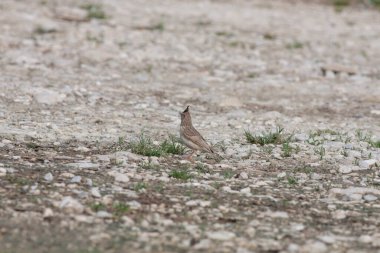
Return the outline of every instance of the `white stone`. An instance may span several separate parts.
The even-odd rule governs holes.
[[[286,172],[282,172],[278,174],[277,173],[277,178],[282,178],[286,177],[287,173],[286,175]]]
[[[101,195],[98,188],[97,187],[93,187],[92,189],[91,187],[91,194],[93,197],[100,198],[101,196]]]
[[[248,179],[248,174],[246,172],[242,172],[241,174],[240,172],[239,178],[244,179]]]
[[[300,251],[298,252],[305,253],[323,253],[328,251],[326,250],[328,250],[326,246],[323,242],[315,241],[316,242],[311,242],[307,243],[301,247]]]
[[[368,235],[362,235],[359,237],[359,241],[363,243],[369,243],[373,241],[373,240],[372,236]]]
[[[241,189],[240,192],[243,193],[250,193],[251,191],[250,187],[246,187],[246,188]]]
[[[33,96],[38,103],[44,104],[51,105],[62,102],[65,98],[66,96],[65,94],[61,94],[53,90],[43,89],[42,88],[34,91],[32,93]]]
[[[364,196],[364,200],[365,200],[369,202],[374,201],[378,199],[379,198],[375,196],[370,194],[368,194]]]
[[[211,239],[216,240],[222,241],[229,240],[233,239],[235,236],[235,234],[231,232],[225,231],[216,231],[214,232],[210,232],[206,233],[207,237]]]
[[[196,244],[192,247],[196,250],[204,250],[210,248],[211,244],[211,241],[208,239],[203,239],[201,240]]]
[[[347,174],[352,172],[352,170],[351,166],[341,165],[339,169],[339,172],[343,174]]]
[[[114,177],[115,181],[124,183],[129,182],[129,177],[125,174],[119,172],[113,171],[109,172],[108,174]]]
[[[371,167],[376,165],[377,161],[378,160],[372,159],[368,159],[370,160],[365,160],[359,161],[359,166],[366,169],[370,169]]]
[[[112,214],[106,211],[101,210],[103,211],[99,211],[96,213],[96,217],[101,218],[112,218]]]
[[[47,208],[44,210],[43,217],[44,218],[49,218],[53,217],[54,213],[52,209],[51,208]]]
[[[79,201],[75,199],[70,196],[68,196],[63,198],[59,205],[60,208],[65,210],[69,212],[80,213],[81,213],[84,211],[84,207],[83,206]]]
[[[75,176],[71,179],[70,183],[80,183],[82,178],[80,177],[82,176]]]
[[[53,177],[52,173],[48,172],[50,173],[45,174],[44,176],[44,180],[48,182],[49,182],[53,181],[54,177]]]
[[[7,172],[6,168],[4,168],[0,167],[0,178],[2,176],[6,176]]]
[[[345,219],[347,217],[346,212],[345,210],[334,210],[336,211],[332,212],[332,217],[335,219],[342,220],[340,219]]]

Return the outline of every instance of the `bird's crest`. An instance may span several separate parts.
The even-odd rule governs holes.
[[[185,110],[184,109],[183,113],[189,112],[189,106],[187,106]]]

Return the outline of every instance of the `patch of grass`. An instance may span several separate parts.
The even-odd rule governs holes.
[[[326,153],[326,151],[324,147],[322,146],[318,146],[320,147],[316,147],[314,150],[315,154],[319,155],[320,159],[321,160],[322,160]]]
[[[40,146],[38,144],[31,142],[27,143],[26,142],[26,147],[29,149],[38,150],[38,149]]]
[[[92,203],[90,207],[94,212],[103,211],[107,209],[105,205],[101,203]]]
[[[376,148],[380,148],[380,140],[378,141],[371,141],[371,143],[370,143],[372,147]]]
[[[248,73],[247,77],[249,78],[253,78],[251,79],[256,78],[260,75],[259,74],[255,72],[251,72],[249,73]]]
[[[362,130],[358,129],[357,131],[356,129],[356,136],[359,141],[367,142],[370,143],[372,138],[372,135],[370,133],[366,133]]]
[[[222,174],[225,179],[229,179],[233,177],[235,174],[232,170],[224,170]]]
[[[148,27],[147,26],[147,30],[154,31],[159,31],[161,32],[165,30],[165,26],[163,22],[161,21],[159,22]]]
[[[284,129],[281,127],[277,127],[275,131],[273,133],[272,131],[265,133],[260,134],[262,135],[254,135],[250,132],[246,130],[245,132],[245,136],[247,141],[252,144],[258,144],[262,146],[263,146],[267,144],[279,144],[287,142],[289,142],[291,137],[285,138],[284,134],[283,133]]]
[[[380,8],[380,0],[370,0],[370,3],[374,6],[378,8]]]
[[[302,173],[309,174],[313,172],[313,168],[312,167],[307,165],[302,165],[304,166],[296,167],[294,171],[297,172]]]
[[[231,37],[233,34],[229,32],[225,31],[219,31],[215,33],[217,36],[222,36]]]
[[[184,154],[185,148],[174,136],[169,136],[169,139],[165,140],[160,144],[158,145],[154,144],[151,138],[147,136],[143,133],[141,133],[137,141],[131,142],[129,144],[129,148],[130,146],[132,152],[138,154],[146,156],[158,156],[156,157],[162,156],[166,154]]]
[[[208,167],[202,164],[198,163],[197,163],[194,169],[203,174],[208,173],[210,173],[210,171]]]
[[[86,10],[87,12],[87,18],[90,19],[106,19],[107,17],[107,16],[104,10],[103,11],[103,6],[99,4],[85,4],[81,6],[81,8]]]
[[[186,170],[177,170],[176,169],[172,170],[169,174],[170,177],[177,179],[186,181],[192,178],[192,175]]]
[[[162,142],[160,146],[163,152],[165,153],[176,154],[180,155],[184,154],[185,148],[182,144],[180,144],[179,140],[175,137],[171,135],[170,135],[168,140],[164,140],[164,142]]]
[[[158,165],[156,165],[150,162],[142,162],[139,164],[139,168],[141,168],[145,170],[159,170],[160,168],[160,166]]]
[[[276,35],[270,33],[266,33],[263,35],[264,39],[269,40],[275,40],[276,39]]]
[[[290,146],[289,142],[285,142],[287,143],[283,143],[282,148],[282,152],[284,152],[280,155],[283,157],[289,157],[294,153],[298,153],[300,150],[299,146],[298,146],[295,148],[291,146]]]
[[[146,189],[147,187],[145,183],[143,182],[139,182],[134,186],[134,190],[137,191],[141,191],[142,189]]]
[[[264,152],[268,154],[272,154],[275,147],[273,146],[264,146],[263,149]]]
[[[287,44],[286,47],[288,49],[302,49],[304,46],[304,44],[298,41],[294,41],[294,42]]]
[[[350,0],[332,0],[332,4],[334,5],[336,11],[339,12],[343,10],[343,8],[344,8],[350,5]]]
[[[33,32],[36,34],[41,35],[52,33],[54,33],[58,31],[54,28],[46,28],[40,25],[38,25],[34,30]]]
[[[132,152],[138,154],[146,156],[159,156],[163,155],[163,150],[158,146],[153,144],[153,142],[151,138],[144,135],[144,133],[141,133],[137,141],[129,143]]]
[[[288,176],[287,179],[288,184],[293,186],[298,184],[298,182],[297,178],[296,178],[293,176]]]
[[[130,209],[130,208],[127,204],[121,203],[117,203],[113,205],[112,209],[112,213],[117,217],[119,217],[123,215],[129,211]]]
[[[5,177],[5,178],[9,183],[14,184],[21,186],[23,186],[31,184],[31,181],[27,178],[23,178],[18,176],[12,175],[8,175],[8,173]]]

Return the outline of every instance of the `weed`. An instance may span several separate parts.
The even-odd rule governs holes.
[[[146,189],[147,187],[145,183],[143,182],[139,182],[134,186],[134,190],[137,191],[141,191],[142,189]]]
[[[174,169],[176,170],[171,171],[169,175],[171,177],[182,180],[187,181],[187,180],[192,178],[192,175],[186,170],[178,170]]]
[[[146,137],[143,132],[142,132],[138,138],[138,140],[129,144],[130,147],[132,152],[138,154],[146,156],[159,156],[163,155],[163,150],[158,146],[153,144],[153,142],[150,137]]]
[[[370,133],[366,133],[363,131],[359,129],[357,130],[356,131],[356,136],[359,141],[361,141],[371,143],[371,141],[372,137]]]
[[[90,208],[95,212],[106,210],[106,206],[104,204],[100,203],[95,203],[91,205]]]
[[[137,141],[136,141],[129,143],[129,147],[130,147],[132,152],[138,154],[146,156],[161,156],[167,154],[184,154],[185,148],[175,137],[170,135],[169,139],[165,140],[160,144],[158,145],[154,144],[151,138],[144,135],[144,133],[141,133]]]
[[[247,77],[249,78],[253,78],[251,79],[256,78],[260,75],[259,74],[255,72],[251,72],[249,73],[248,73]]]
[[[304,47],[303,43],[296,41],[293,42],[286,45],[287,50],[288,49],[300,49]]]
[[[320,147],[316,147],[314,150],[315,154],[319,155],[320,159],[321,160],[322,160],[326,153],[326,151],[324,147],[322,146],[318,146]]]
[[[269,33],[266,33],[263,35],[264,39],[269,40],[275,40],[276,38],[277,37],[273,34]]]
[[[184,146],[180,144],[179,140],[175,137],[171,135],[169,136],[169,140],[164,140],[164,142],[162,142],[160,146],[162,150],[164,153],[177,154],[181,155],[184,154],[185,148]]]
[[[376,148],[380,148],[380,140],[376,141],[371,141],[370,143],[372,147]]]
[[[112,208],[112,212],[116,217],[120,217],[121,216],[127,212],[128,212],[130,208],[127,204],[121,203],[116,203],[118,204],[114,204]]]
[[[58,31],[54,28],[46,28],[40,25],[39,25],[34,29],[34,33],[40,35],[52,33],[54,33]]]
[[[350,0],[333,0],[332,4],[334,5],[335,9],[337,12],[341,12],[345,6],[346,7],[349,6],[350,2]]]
[[[227,170],[222,173],[224,174],[222,174],[225,179],[229,179],[233,177],[234,176],[234,172],[231,170]]]
[[[274,132],[271,131],[266,133],[262,133],[261,135],[254,135],[250,132],[246,130],[245,132],[245,136],[248,142],[252,144],[258,144],[262,146],[266,145],[267,144],[279,144],[284,143],[290,140],[291,137],[285,138],[284,137],[283,132],[283,128],[278,126]]]
[[[284,157],[289,157],[293,154],[291,153],[298,153],[300,150],[299,146],[294,147],[290,146],[289,142],[285,142],[287,143],[283,143],[282,148],[283,153],[281,154],[283,158]]]
[[[294,171],[297,172],[302,173],[309,174],[313,172],[313,168],[312,167],[307,165],[302,165],[304,166],[296,167]]]
[[[159,170],[160,168],[159,166],[150,162],[143,162],[139,164],[139,168],[141,168],[145,170]]]
[[[294,176],[288,176],[287,178],[288,184],[294,186],[292,185],[297,185],[298,183],[297,177],[296,179]]]
[[[202,164],[198,163],[197,163],[195,167],[195,169],[199,172],[204,174],[206,173],[210,173],[210,171],[208,167]]]
[[[87,18],[90,19],[106,19],[107,17],[104,10],[103,11],[103,6],[98,4],[84,4],[86,5],[82,5],[81,8],[86,10],[87,12]]]
[[[263,147],[263,151],[268,154],[272,154],[275,147],[273,146],[268,145]]]

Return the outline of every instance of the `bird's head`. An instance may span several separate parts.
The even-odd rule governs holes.
[[[191,120],[190,115],[189,107],[191,106],[187,106],[185,110],[182,112],[180,112],[181,118],[182,123],[184,120]]]

